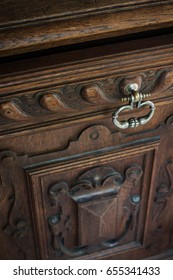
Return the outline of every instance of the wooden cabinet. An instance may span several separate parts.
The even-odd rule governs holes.
[[[66,49],[50,50],[49,44],[45,45],[47,52],[42,53],[40,41],[35,43],[36,47],[28,45],[24,48],[22,41],[18,41],[15,48],[2,49],[0,97],[0,247],[0,259],[126,259],[167,258],[173,256],[173,214],[172,210],[173,200],[173,93],[173,36],[167,28],[167,34],[146,33],[144,37],[138,34],[136,39],[129,37],[112,42],[106,39],[111,33],[110,29],[103,37],[104,41],[97,41],[90,46],[74,45]],[[131,104],[130,97],[136,98],[132,108],[127,107],[118,114],[118,121],[128,123],[128,127],[124,129],[119,128],[113,124],[113,114],[117,109]],[[146,3],[137,8],[142,10],[150,9],[154,14],[155,6],[151,9],[150,2],[157,2],[157,9],[160,1],[138,1]],[[152,117],[146,124],[142,124],[141,118],[150,116],[151,106],[146,102],[151,101],[154,107]],[[126,95],[127,86],[137,84],[136,95]],[[8,56],[10,55],[40,48],[40,53],[27,53],[23,56]],[[173,6],[170,2],[158,8],[158,13],[168,5]],[[82,13],[83,6],[78,5],[78,14]],[[125,6],[129,2],[133,5],[135,1],[122,1]],[[92,11],[86,10],[87,16],[91,17]],[[106,12],[107,1],[102,1]],[[5,22],[0,35],[1,39],[5,26]],[[95,7],[100,19],[99,7]],[[24,23],[20,22],[22,33]],[[87,41],[84,35],[81,40]],[[129,14],[134,14],[133,10]]]

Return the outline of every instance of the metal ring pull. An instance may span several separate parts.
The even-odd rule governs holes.
[[[143,125],[149,122],[153,116],[156,108],[153,102],[149,101],[141,102],[143,98],[147,97],[150,95],[148,94],[146,95],[138,92],[138,85],[136,84],[131,84],[126,87],[126,91],[128,95],[131,95],[129,97],[121,99],[124,101],[126,100],[130,101],[129,105],[123,106],[116,110],[113,114],[113,121],[114,125],[121,129],[134,128],[138,127],[139,125]],[[149,107],[150,112],[146,115],[141,117],[134,117],[127,120],[119,121],[118,119],[119,115],[122,111],[133,110],[134,108],[134,105],[136,105],[135,108],[139,108],[138,109],[145,107]]]

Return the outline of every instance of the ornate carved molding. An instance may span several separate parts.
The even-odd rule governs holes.
[[[139,193],[135,195],[130,196],[132,188],[138,184],[142,175],[142,170],[140,166],[136,164],[134,164],[127,169],[124,176],[109,166],[96,167],[89,170],[80,175],[77,179],[75,185],[71,186],[65,181],[60,181],[51,186],[48,193],[50,200],[51,206],[56,209],[56,213],[47,219],[52,237],[52,245],[57,255],[61,255],[62,253],[68,256],[75,257],[88,253],[100,250],[106,248],[111,248],[120,244],[128,234],[129,229],[136,230],[137,218],[141,199]],[[69,232],[69,228],[73,228],[74,219],[78,220],[78,225],[79,231],[78,236],[80,245],[75,248],[70,249],[65,245],[64,241],[68,236]],[[74,217],[71,217],[70,206],[71,203],[76,204],[78,209],[78,219]],[[87,221],[95,227],[95,229],[87,229],[86,225]]]
[[[27,231],[27,222],[24,216],[23,201],[22,203],[20,185],[23,181],[23,172],[20,167],[18,161],[16,154],[12,152],[8,151],[0,152],[0,206],[1,212],[3,209],[2,223],[1,225],[3,233],[8,235],[14,240],[14,244],[21,250],[18,251],[22,254],[22,258],[26,258],[26,252],[27,244],[24,243],[24,239]],[[10,249],[13,250],[13,248]]]
[[[98,106],[99,105],[104,105],[119,101],[124,93],[124,89],[126,85],[130,83],[134,83],[134,82],[138,84],[140,90],[145,94],[149,93],[152,95],[157,95],[159,98],[159,94],[169,89],[173,86],[173,69],[168,70],[150,71],[142,73],[136,76],[124,77],[110,78],[103,80],[97,82],[97,81],[87,84],[75,85],[66,87],[62,87],[57,89],[57,96],[61,101],[64,107],[74,109],[83,109],[92,105]]]
[[[57,112],[63,111],[69,108],[62,102],[61,101],[58,95],[57,94],[52,92],[53,93],[46,93],[42,95],[39,102],[41,106],[50,111],[54,112],[58,111]]]
[[[79,203],[88,201],[92,198],[97,197],[97,198],[107,194],[108,195],[116,195],[118,192],[121,185],[123,181],[123,178],[120,173],[116,172],[113,168],[109,167],[97,167],[95,168],[90,170],[81,175],[78,179],[76,185],[69,189],[68,185],[65,181],[59,182],[51,187],[49,191],[49,195],[53,198],[51,199],[57,200],[59,192],[67,192],[70,197]]]
[[[46,3],[43,3],[41,8],[45,13],[43,18],[38,15],[38,17],[33,17],[28,21],[24,19],[21,14],[16,20],[15,15],[12,15],[13,20],[4,23],[3,21],[0,25],[2,29],[9,29],[16,28],[19,24],[19,26],[24,28],[30,26],[35,26],[42,25],[47,26],[50,22],[54,22],[56,26],[60,20],[66,21],[70,19],[68,18],[74,19],[78,18],[82,20],[84,16],[90,16],[98,14],[105,14],[110,13],[110,9],[113,12],[120,12],[129,10],[130,11],[137,7],[140,8],[154,6],[160,4],[161,0],[138,0],[138,3],[135,2],[135,0],[131,0],[130,3],[125,0],[109,1],[107,2],[101,1],[98,6],[95,0],[91,0],[89,1],[85,1],[85,5],[83,7],[80,2],[79,4],[75,5],[75,10],[73,7],[69,10],[69,3],[68,1],[57,3],[52,3],[49,7],[49,11],[47,11],[47,7]],[[25,6],[22,2],[18,5],[21,5],[19,10],[24,10]],[[164,4],[169,3],[171,0],[164,0]],[[8,8],[3,6],[3,12]],[[30,5],[32,6],[32,2]],[[17,20],[18,25],[16,23]],[[8,15],[8,9],[7,12]]]
[[[168,70],[170,71],[167,70],[161,71],[158,72],[158,76],[155,82],[155,85],[152,93],[165,91],[166,90],[173,86],[173,69]]]
[[[157,189],[154,206],[153,216],[153,220],[158,220],[162,214],[163,214],[166,207],[170,198],[173,194],[173,164],[172,160],[171,160],[167,162],[165,166],[161,168],[159,174],[160,174],[159,179],[159,185]]]
[[[173,68],[156,71],[150,71],[127,77],[123,77],[109,78],[84,84],[84,83],[63,86],[38,92],[35,94],[30,95],[25,94],[25,98],[20,96],[14,100],[6,101],[0,104],[0,115],[6,118],[17,121],[26,121],[30,120],[30,117],[35,118],[39,117],[39,118],[51,113],[59,114],[70,112],[68,111],[83,110],[92,106],[107,106],[111,104],[119,102],[124,93],[124,88],[127,84],[136,82],[139,86],[139,89],[145,94],[151,93],[152,97],[157,99],[168,91],[170,91],[173,85]],[[20,109],[17,104],[18,103],[20,104]]]
[[[165,122],[167,128],[171,130],[172,128],[173,130],[173,115],[170,115]]]
[[[8,101],[10,102],[5,102],[0,104],[0,114],[1,116],[6,118],[9,119],[17,121],[24,121],[29,119],[30,117],[29,115],[24,112],[18,107],[14,101]]]
[[[100,84],[95,84],[91,85],[83,86],[80,90],[80,96],[87,102],[94,105],[95,104],[105,104],[106,102],[110,102],[109,98],[108,97],[103,91],[99,85]]]

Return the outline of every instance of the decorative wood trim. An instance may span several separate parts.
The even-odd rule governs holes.
[[[166,127],[170,130],[173,129],[173,114],[169,116],[165,122]]]
[[[22,184],[22,180],[24,183],[23,171],[19,165],[17,157],[15,153],[9,151],[5,151],[0,153],[0,204],[1,214],[3,210],[3,215],[6,213],[6,217],[2,216],[2,224],[3,228],[1,230],[12,239],[15,244],[18,248],[18,252],[19,256],[16,255],[16,257],[27,259],[27,252],[29,249],[28,245],[25,240],[27,233],[28,222],[24,215],[23,202],[21,198],[21,191],[20,184]],[[6,172],[9,168],[11,172]],[[12,251],[15,248],[11,248]]]
[[[61,232],[59,225],[61,224],[65,231],[65,235],[74,230],[76,220],[71,207],[81,205],[84,198],[85,203],[90,203],[90,198],[94,200],[100,194],[99,201],[115,198],[108,197],[111,195],[117,197],[122,188],[126,184],[128,193],[132,186],[133,193],[128,196],[128,202],[134,214],[132,218],[125,206],[124,210],[125,214],[122,218],[122,223],[121,234],[116,236],[114,242],[109,242],[109,240],[101,239],[98,241],[103,243],[103,250],[105,255],[108,247],[115,253],[111,248],[111,244],[117,245],[126,241],[126,234],[129,230],[134,233],[137,226],[137,220],[139,216],[140,203],[138,203],[140,199],[139,195],[147,197],[145,193],[149,187],[147,183],[144,183],[144,189],[142,188],[140,193],[139,183],[141,174],[140,169],[133,166],[126,171],[124,175],[115,172],[115,167],[111,167],[117,161],[121,162],[123,158],[131,157],[131,159],[144,157],[139,161],[144,163],[147,159],[146,166],[150,163],[153,156],[153,152],[158,148],[159,142],[151,138],[149,142],[144,143],[144,138],[141,145],[131,145],[127,147],[117,150],[117,144],[119,133],[111,133],[107,127],[96,125],[88,128],[81,132],[77,140],[71,142],[66,149],[59,151],[52,151],[51,153],[26,156],[20,156],[20,161],[26,170],[28,180],[30,183],[31,196],[33,197],[33,208],[35,219],[35,225],[38,236],[38,244],[41,258],[62,258],[61,253],[62,251],[74,257],[74,252],[65,251],[68,248],[73,248],[76,244],[76,233],[72,233],[70,244],[64,243],[61,235],[58,239],[56,232]],[[72,183],[68,184],[66,180],[66,175],[74,172],[78,169],[80,173],[74,178]],[[130,241],[138,240],[133,246],[142,246],[142,236],[139,234],[134,236],[141,236],[140,240],[132,235]],[[99,183],[97,176],[100,168],[100,176],[105,177],[105,180],[100,179],[100,185],[96,186],[95,180]],[[48,240],[55,250],[46,247]],[[91,246],[88,253],[94,254],[95,249]],[[100,195],[102,190],[105,190],[105,198]],[[108,172],[103,173],[101,167],[105,167]],[[63,206],[67,209],[62,217]],[[102,141],[103,134],[106,140],[108,141]],[[86,239],[81,236],[82,243]],[[114,146],[115,149],[107,149]],[[79,187],[79,193],[75,191]],[[60,251],[55,249],[61,247]],[[48,182],[45,176],[49,177]],[[61,178],[59,181],[54,178]],[[111,176],[106,177],[106,173]],[[76,192],[71,194],[71,190]],[[107,147],[105,151],[103,147]],[[146,157],[149,153],[150,157]],[[62,173],[66,174],[63,177]],[[106,203],[103,202],[106,208]],[[81,208],[81,211],[85,210]]]
[[[127,169],[124,177],[110,166],[95,167],[85,172],[77,178],[75,185],[71,187],[64,181],[58,182],[49,188],[48,194],[50,198],[50,204],[61,211],[48,218],[48,222],[52,236],[52,242],[53,248],[56,252],[59,251],[59,256],[62,253],[68,256],[75,257],[80,256],[93,251],[105,248],[113,248],[120,244],[127,234],[131,224],[131,229],[136,230],[137,218],[141,198],[140,195],[134,195],[131,197],[128,195],[133,186],[137,185],[143,173],[140,165],[134,164]],[[97,239],[99,244],[93,246],[89,244],[87,246],[79,247],[74,249],[69,249],[65,247],[62,240],[63,232],[67,230],[67,224],[71,224],[72,227],[71,214],[66,213],[64,201],[66,196],[68,201],[70,197],[73,200],[79,205],[78,212],[79,217],[87,211],[88,215],[91,209],[92,220],[94,217],[94,211],[96,211],[97,222],[100,228],[98,236],[92,236],[90,228],[88,234],[92,240]],[[112,236],[112,240],[101,240],[102,236],[106,234],[104,227],[102,228],[103,221],[106,222],[103,218],[104,215],[109,215],[110,205],[114,205],[114,209],[118,204],[121,209],[121,215],[117,216],[116,210],[114,218],[120,229],[116,229]],[[85,238],[81,238],[81,242],[85,244],[86,243]],[[118,193],[123,190],[123,197]],[[89,207],[88,203],[89,201],[93,201]],[[112,199],[116,196],[119,200]],[[100,206],[102,210],[97,211]],[[115,232],[119,234],[115,237]],[[80,222],[84,223],[83,218]],[[95,204],[92,203],[95,198]],[[120,205],[117,203],[121,200]],[[78,227],[81,228],[82,224]],[[81,208],[83,204],[84,208]],[[108,223],[106,227],[109,227]],[[121,229],[121,234],[119,231]],[[112,197],[110,202],[110,198]]]
[[[159,174],[160,174],[159,179],[159,185],[157,189],[154,205],[153,216],[153,220],[155,221],[159,219],[162,214],[163,216],[164,211],[166,208],[169,200],[173,194],[173,161],[171,160],[167,162],[164,167],[161,167]]]
[[[106,162],[110,157],[117,160],[121,159],[129,154],[129,143],[133,143],[133,138],[127,138],[127,142],[124,142],[123,146],[120,145],[122,138],[121,132],[112,133],[106,126],[100,125],[92,125],[82,131],[74,141],[69,141],[68,146],[62,149],[52,151],[51,153],[47,153],[43,155],[36,154],[31,157],[27,158],[27,164],[31,167],[32,165],[32,171],[36,170],[37,174],[37,168],[42,169],[42,162],[44,162],[43,167],[43,171],[46,163],[48,169],[50,164],[53,160],[55,164],[61,163],[57,171],[60,169],[62,172],[64,168],[69,169],[73,168],[74,164],[74,159],[79,165],[84,163],[83,156],[88,158],[92,157],[91,161],[95,164],[97,163],[97,156],[100,157],[99,162]],[[130,154],[134,156],[140,153],[149,151],[158,147],[160,142],[157,137],[154,137],[148,141],[144,145],[144,138],[141,134],[142,143],[139,138],[139,143],[136,143],[135,146],[130,148]],[[66,165],[65,160],[71,161],[68,164],[68,168]],[[23,164],[25,164],[26,158],[22,157]],[[104,136],[108,141],[102,141]],[[82,146],[82,156],[81,153],[81,148]],[[119,147],[119,149],[116,148]]]
[[[118,12],[126,10],[132,10],[142,8],[149,6],[153,6],[163,4],[162,0],[138,0],[137,4],[135,0],[126,1],[128,0],[118,0],[114,1],[110,0],[103,0],[99,1],[99,6],[96,1],[92,0],[88,1],[85,1],[84,6],[79,0],[75,0],[69,11],[69,7],[71,3],[68,1],[64,1],[63,5],[54,1],[52,5],[50,4],[48,12],[47,10],[47,6],[44,6],[44,3],[41,3],[40,7],[40,11],[35,7],[36,16],[31,18],[27,17],[27,15],[18,13],[20,18],[15,18],[16,15],[13,15],[14,18],[8,22],[7,21],[6,17],[4,22],[3,19],[0,25],[0,30],[5,28],[9,28],[21,26],[29,26],[35,24],[45,24],[51,22],[70,19],[71,18],[85,17],[86,16],[100,14],[105,14],[111,10],[113,12]],[[4,16],[7,8],[5,4],[3,6],[3,0],[1,6],[0,4],[1,12]],[[23,2],[19,1],[19,8],[19,13],[21,8],[22,9]],[[164,4],[168,4],[172,2],[171,0],[164,0]],[[44,15],[39,16],[39,12],[42,12],[44,9]],[[25,15],[26,19],[21,17]],[[32,6],[32,0],[30,4]],[[49,12],[52,11],[52,14]],[[28,8],[29,10],[29,5]]]
[[[24,121],[37,120],[37,118],[43,117],[51,114],[58,114],[62,119],[62,113],[66,114],[70,111],[74,111],[79,110],[83,111],[91,107],[110,106],[115,103],[115,105],[120,103],[120,99],[123,97],[125,86],[130,83],[137,83],[141,92],[145,94],[151,93],[151,96],[158,95],[171,91],[173,84],[173,69],[171,68],[167,70],[149,71],[142,73],[137,76],[133,75],[134,76],[124,77],[109,78],[99,81],[95,81],[94,83],[80,84],[75,84],[67,86],[58,87],[55,89],[37,93],[36,95],[31,95],[19,96],[16,100],[20,105],[20,109],[16,102],[12,101],[7,101],[0,104],[0,115],[6,118],[16,121]],[[32,108],[34,105],[34,111]],[[25,111],[27,108],[27,114]]]
[[[66,105],[62,103],[59,97],[56,93],[52,92],[53,93],[44,93],[41,97],[39,102],[41,106],[49,111],[56,112],[66,111],[69,108],[65,106]]]
[[[6,118],[9,119],[16,121],[25,121],[29,119],[31,117],[28,115],[19,108],[14,101],[8,101],[10,102],[0,103],[0,114],[1,116]]]
[[[104,12],[99,12],[96,19],[97,9],[91,8],[92,12],[85,13],[83,10],[81,14],[75,15],[75,18],[71,17],[57,18],[56,13],[49,17],[36,18],[30,19],[26,18],[21,22],[19,20],[19,25],[14,22],[4,22],[0,32],[0,41],[4,43],[1,44],[0,56],[5,56],[14,54],[60,46],[80,42],[85,42],[85,41],[118,36],[135,32],[167,27],[171,27],[173,22],[172,17],[172,1],[168,0],[160,1],[147,1],[143,0],[143,5],[136,5],[132,2],[133,6],[129,8],[129,7],[120,8],[120,13],[118,7],[114,9],[106,8]],[[134,13],[134,5],[138,8],[138,12]],[[10,28],[10,32],[6,32],[6,28]],[[127,18],[134,19],[129,21]],[[8,8],[6,12],[8,14]],[[32,33],[32,41],[31,39],[31,35]]]
[[[96,197],[98,198],[104,196],[117,195],[119,191],[120,187],[125,180],[130,181],[134,183],[142,176],[142,171],[140,167],[136,165],[128,168],[125,174],[125,179],[123,179],[122,175],[116,171],[111,167],[107,166],[103,167],[97,167],[90,170],[81,175],[77,180],[77,184],[70,189],[66,182],[59,182],[51,187],[49,190],[49,195],[54,201],[59,202],[58,199],[59,192],[67,193],[73,200],[79,203],[87,202]]]

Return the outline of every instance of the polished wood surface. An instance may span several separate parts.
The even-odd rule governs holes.
[[[72,259],[171,259],[173,243],[172,211],[173,199],[173,102],[172,94],[173,86],[173,37],[171,29],[158,29],[156,33],[139,33],[137,26],[131,29],[121,26],[125,33],[138,33],[138,37],[126,35],[110,42],[108,37],[117,34],[115,26],[123,24],[116,20],[120,13],[113,10],[108,16],[112,18],[113,33],[108,31],[102,33],[102,43],[98,40],[90,45],[76,44],[42,52],[42,46],[38,41],[30,48],[28,43],[24,48],[23,42],[14,49],[10,43],[1,53],[4,57],[0,62],[0,241],[0,259],[52,259],[57,260]],[[156,109],[150,121],[134,128],[120,129],[113,124],[112,117],[116,109],[129,104],[126,94],[127,85],[137,83],[140,92],[147,97],[140,102],[152,101]],[[85,1],[86,7],[76,0],[66,19],[67,11],[64,6],[71,1],[59,3],[61,8],[55,17],[64,17],[64,24],[71,23],[71,18],[76,15],[74,11],[80,16],[97,10],[96,22],[108,7],[114,4],[116,11],[119,6],[122,15],[133,13],[135,1],[101,1],[99,6],[96,0],[90,9],[89,1]],[[152,24],[146,25],[148,30],[168,26],[172,20],[171,11],[168,6],[172,8],[170,1],[147,1],[138,1],[138,9],[149,11],[148,18],[154,16],[153,11],[158,13]],[[15,25],[15,15],[8,15],[9,26],[5,26],[5,16],[1,26],[7,36],[10,28],[16,28],[13,35],[25,31],[29,39],[33,39],[26,30],[41,27],[30,24],[37,18],[43,18],[43,10],[46,10],[44,19],[52,15],[52,5],[47,11],[47,1],[43,1],[42,11],[33,7],[33,16],[25,22],[29,14],[25,9],[19,18],[19,29]],[[133,109],[127,110],[121,113],[120,120],[128,120],[132,123],[149,113],[151,106],[136,106],[135,102]],[[94,28],[91,37],[87,35],[87,26],[82,25],[86,32],[82,39],[87,41],[94,38]],[[134,13],[132,23],[135,18],[141,29],[139,14]],[[70,30],[74,32],[74,37],[69,34],[68,40],[76,40],[74,28]],[[167,8],[168,21],[165,20],[166,9],[161,20],[161,12]],[[45,44],[46,49],[53,46],[51,42]],[[53,26],[54,22],[46,22],[45,26]],[[4,46],[5,46],[7,37],[2,35]],[[35,51],[38,47],[39,52],[27,53],[28,50]],[[18,7],[20,1],[15,6],[19,12],[22,7]],[[19,56],[10,56],[19,51]],[[30,1],[29,8],[35,1]],[[50,35],[55,30],[51,28]],[[129,16],[127,22],[131,22]],[[2,1],[1,5],[7,1]],[[64,39],[63,44],[67,43]]]
[[[59,46],[66,45],[117,36],[145,31],[154,30],[161,28],[171,27],[173,23],[173,1],[143,0],[137,2],[133,0],[129,1],[90,1],[90,0],[82,2],[78,0],[74,1],[47,1],[49,0],[39,1],[21,1],[3,0],[0,4],[0,57],[8,55],[12,55],[25,52],[51,48]]]

